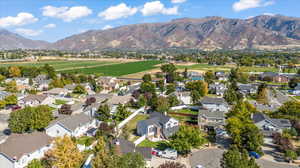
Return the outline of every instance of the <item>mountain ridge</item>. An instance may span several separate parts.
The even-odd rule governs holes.
[[[106,30],[90,30],[86,32],[70,36],[57,41],[40,47],[45,47],[45,49],[72,50],[80,51],[87,50],[120,49],[160,49],[176,47],[183,48],[192,48],[205,50],[228,49],[232,50],[249,49],[266,49],[291,48],[300,47],[300,18],[294,17],[290,17],[279,15],[272,16],[266,15],[263,15],[245,19],[226,18],[215,16],[200,18],[182,18],[174,19],[168,22],[154,23],[147,23],[127,25],[122,26]],[[0,42],[0,49],[2,47]]]

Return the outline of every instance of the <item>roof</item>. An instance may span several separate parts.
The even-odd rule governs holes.
[[[70,90],[74,90],[76,86],[75,84],[67,84],[69,85],[65,85],[64,88]]]
[[[265,77],[274,77],[280,74],[273,72],[265,72],[260,75],[264,78]]]
[[[262,113],[255,113],[254,115],[253,113],[252,120],[255,122],[253,123],[257,123],[265,120],[269,122],[270,122],[276,126],[280,128],[287,128],[291,127],[291,124],[289,120],[285,119],[275,119],[271,118],[266,115]]]
[[[16,158],[18,161],[22,155],[31,153],[51,143],[52,139],[43,132],[32,132],[34,133],[26,134],[28,133],[22,134],[14,134],[10,135],[4,143],[0,144],[0,153],[2,153],[9,157],[11,159]]]
[[[150,112],[150,118],[145,120],[142,120],[138,122],[138,126],[139,124],[146,125],[155,125],[159,127],[161,127],[169,121],[172,118],[161,113],[156,112],[152,112],[151,114]]]
[[[29,101],[36,101],[41,102],[45,100],[48,96],[46,95],[29,95],[24,98],[22,100],[26,102]]]
[[[220,98],[208,97],[207,96],[205,97],[201,100],[201,104],[221,104],[228,105],[224,98]]]
[[[71,131],[73,131],[80,126],[85,124],[88,123],[93,120],[91,117],[83,113],[79,113],[81,114],[77,114],[68,116],[64,115],[58,118],[58,119],[48,126],[48,128],[54,125],[55,124],[59,124],[63,126],[65,128]]]
[[[46,91],[43,93],[50,94],[59,94],[63,92],[66,92],[64,93],[68,92],[68,90],[64,88],[53,88],[53,89]]]
[[[87,96],[87,98],[91,98],[92,97],[96,98],[96,102],[100,102],[100,103],[104,101],[113,97],[113,94],[95,94]]]
[[[114,96],[110,98],[107,102],[107,104],[111,105],[118,104],[124,104],[128,103],[131,99],[132,98],[131,95],[127,95],[123,96]]]
[[[215,111],[203,109],[200,109],[199,112],[199,116],[204,116],[205,118],[216,119],[214,118],[219,119],[224,119],[225,117],[225,112],[221,111]]]
[[[257,89],[257,86],[250,84],[239,84],[238,86],[239,90],[245,90],[250,91],[252,89]]]

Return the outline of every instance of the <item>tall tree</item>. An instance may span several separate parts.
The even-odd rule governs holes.
[[[131,112],[127,110],[127,107],[122,104],[119,104],[117,108],[117,111],[114,117],[114,119],[118,122],[120,122],[127,118],[129,115],[130,117]]]
[[[117,167],[120,168],[144,168],[146,167],[146,163],[142,155],[138,153],[128,153],[123,155],[118,158],[118,163]]]
[[[74,88],[73,93],[78,94],[86,94],[87,92],[85,88],[81,85],[78,85]]]
[[[114,155],[109,154],[109,152],[106,147],[106,144],[103,137],[100,136],[96,145],[94,149],[94,154],[95,156],[93,160],[92,161],[92,168],[113,168],[117,167],[116,159]]]
[[[15,93],[18,92],[17,85],[16,81],[14,80],[12,81],[7,83],[6,85],[6,89],[5,90],[9,92]]]
[[[53,167],[64,168],[76,168],[81,166],[83,160],[83,156],[78,149],[75,142],[72,141],[70,137],[66,136],[62,137],[60,137],[55,139],[53,148],[49,151],[48,150],[47,155],[52,161]]]
[[[15,66],[11,66],[11,68],[10,66],[8,72],[9,70],[9,76],[12,77],[20,77],[21,75],[21,69],[20,71],[19,67]]]
[[[107,122],[111,119],[111,115],[109,106],[106,104],[102,105],[101,105],[96,113],[97,114],[96,116],[98,120],[102,121]]]
[[[146,74],[142,77],[144,83],[145,82],[151,82],[152,80],[152,78],[150,74]]]
[[[33,160],[28,164],[26,168],[44,168],[40,160],[35,159]]]

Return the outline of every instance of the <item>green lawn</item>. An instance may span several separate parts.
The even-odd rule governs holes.
[[[172,112],[186,114],[198,115],[198,111],[194,111],[189,109],[183,109],[179,110],[171,111]]]
[[[131,120],[126,124],[127,129],[129,130],[130,134],[129,140],[134,141],[139,138],[136,134],[136,128],[137,124],[140,120],[144,120],[148,118],[148,115],[138,114],[140,115],[138,115]]]
[[[138,145],[138,147],[145,147],[156,148],[161,150],[165,150],[163,149],[167,148],[167,146],[165,142],[163,141],[153,142],[147,139],[145,140]]]
[[[54,104],[57,105],[62,105],[67,103],[67,101],[61,100],[60,99],[56,99]]]
[[[62,72],[80,73],[87,74],[99,74],[107,76],[120,76],[125,75],[132,74],[153,69],[157,67],[154,66],[161,63],[161,61],[140,61],[138,62],[132,62],[119,64],[107,65],[102,66],[98,67],[89,68],[85,68],[73,70],[69,70],[63,71]]]
[[[87,146],[90,146],[95,140],[95,138],[93,137],[83,136],[81,137],[77,139],[76,138],[76,143],[79,144]]]

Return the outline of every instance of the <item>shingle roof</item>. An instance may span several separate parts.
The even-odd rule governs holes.
[[[203,116],[207,118],[211,118],[224,119],[225,117],[225,112],[221,111],[213,111],[204,109],[200,109],[199,112],[199,116]]]
[[[107,102],[107,104],[111,105],[118,104],[124,104],[128,103],[131,99],[132,97],[130,95],[127,95],[123,96],[114,96],[110,98]]]
[[[285,119],[275,119],[271,118],[266,115],[262,113],[255,113],[254,115],[253,113],[252,119],[254,122],[255,123],[262,122],[260,121],[266,120],[270,122],[280,128],[287,128],[291,127],[291,124],[289,120]]]
[[[14,134],[10,135],[4,143],[0,144],[0,153],[2,153],[9,157],[11,159],[19,159],[22,155],[31,153],[51,143],[52,139],[43,132],[33,132],[35,133],[25,134]]]
[[[222,104],[227,105],[227,103],[224,98],[220,98],[208,97],[204,97],[201,101],[202,104]]]
[[[54,122],[50,125],[47,127],[50,127],[56,123],[61,125],[65,128],[71,131],[73,131],[80,126],[85,124],[93,120],[92,119],[90,116],[89,116],[83,113],[79,113],[81,114],[77,114],[68,116],[63,115],[65,116],[61,117]]]
[[[24,98],[22,100],[26,102],[29,101],[36,101],[41,102],[45,100],[48,96],[46,95],[29,95]]]

